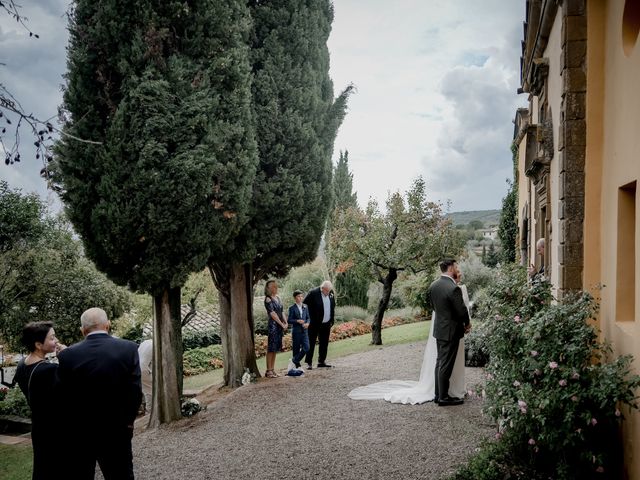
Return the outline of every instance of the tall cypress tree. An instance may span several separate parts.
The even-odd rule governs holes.
[[[352,269],[344,271],[332,261],[330,243],[326,241],[325,248],[326,255],[333,278],[338,299],[341,304],[358,306],[367,309],[369,280]],[[337,215],[349,208],[358,209],[357,196],[353,189],[353,174],[349,171],[348,158],[348,151],[340,152],[339,159],[334,169],[332,186],[333,192],[333,207],[330,213],[325,238],[330,238],[330,232]]]
[[[337,130],[344,117],[350,87],[334,100],[332,82],[329,77],[329,52],[326,44],[333,19],[332,4],[327,0],[280,0],[268,2],[253,0],[248,3],[254,24],[251,45],[251,60],[253,67],[252,103],[255,116],[259,159],[259,165],[253,188],[249,222],[236,239],[213,253],[209,266],[220,293],[222,342],[225,355],[225,384],[238,386],[245,367],[258,374],[254,350],[252,310],[254,285],[268,274],[284,275],[291,268],[313,259],[316,255],[331,203],[332,151]]]
[[[353,174],[349,171],[348,156],[348,151],[340,152],[339,159],[335,167],[334,172],[333,185],[334,201],[333,203],[334,209],[344,210],[350,207],[356,208],[358,205],[356,192],[353,192]]]
[[[57,145],[56,176],[70,220],[83,240],[88,256],[115,282],[154,296],[154,398],[151,424],[169,421],[180,417],[179,395],[181,380],[180,288],[190,272],[202,269],[215,246],[236,235],[246,221],[257,159],[250,102],[250,68],[247,43],[251,25],[245,2],[238,0],[155,1],[77,0],[70,27],[67,85],[63,103],[73,116],[64,129],[76,137],[98,141],[97,145],[63,140]]]

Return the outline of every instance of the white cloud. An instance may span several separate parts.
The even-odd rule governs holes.
[[[433,199],[452,200],[452,210],[498,208],[506,190],[505,179],[511,176],[511,144],[515,109],[524,101],[517,98],[520,38],[525,3],[511,0],[472,1],[376,2],[363,12],[362,3],[355,0],[342,0],[335,3],[335,22],[329,43],[332,65],[331,73],[337,90],[351,81],[359,90],[350,100],[349,112],[336,140],[336,151],[349,149],[355,189],[362,204],[371,196],[383,204],[389,191],[406,190],[417,175],[424,175]]]

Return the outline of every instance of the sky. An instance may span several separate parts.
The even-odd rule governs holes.
[[[516,94],[519,83],[519,61],[525,0],[395,0],[334,0],[335,19],[328,43],[331,56],[331,74],[336,94],[351,83],[357,91],[349,100],[349,111],[335,141],[334,161],[344,149],[349,151],[349,161],[359,202],[363,207],[371,198],[383,205],[390,192],[405,192],[419,175],[425,178],[429,199],[443,202],[450,211],[479,210],[500,208],[512,170],[510,146],[513,135],[513,119],[517,108],[526,104],[526,98]],[[0,15],[0,66],[0,81],[20,102],[25,110],[43,119],[55,116],[62,97],[61,87],[66,66],[66,16],[69,0],[48,0],[36,2],[21,2],[28,27],[41,37],[37,40],[4,13]],[[12,165],[0,164],[0,178],[7,180],[10,186],[28,192],[35,191],[48,201],[55,211],[61,204],[38,175],[43,163],[36,159],[27,130],[22,129],[22,162]]]

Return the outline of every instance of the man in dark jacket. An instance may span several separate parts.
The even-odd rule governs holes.
[[[435,313],[435,322],[433,328],[433,334],[436,340],[437,348],[437,357],[435,371],[435,402],[441,406],[456,405],[463,403],[462,399],[450,397],[448,393],[449,389],[449,382],[454,366],[460,340],[470,328],[470,319],[468,310],[464,303],[462,293],[455,280],[460,275],[456,261],[452,259],[447,259],[440,262],[441,277],[430,285],[428,293]]]
[[[68,464],[65,478],[76,479],[93,479],[97,461],[106,480],[117,479],[134,479],[131,443],[134,421],[142,399],[141,376],[137,346],[134,342],[115,338],[109,335],[110,324],[105,311],[99,308],[91,308],[81,315],[81,331],[86,339],[66,349],[58,354],[60,388],[65,404],[73,459]]]
[[[327,280],[322,283],[321,286],[310,290],[305,298],[303,303],[308,306],[311,321],[308,329],[309,343],[310,347],[306,355],[305,361],[307,365],[307,369],[311,370],[316,341],[318,339],[319,348],[318,363],[318,367],[323,368],[329,368],[332,366],[325,362],[327,354],[330,332],[332,326],[334,322],[335,306],[335,297],[331,282]]]

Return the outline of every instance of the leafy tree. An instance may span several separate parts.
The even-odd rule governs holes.
[[[484,223],[482,221],[478,220],[473,220],[468,224],[468,228],[473,231],[481,229],[484,227]]]
[[[225,244],[218,244],[208,264],[220,293],[221,333],[225,358],[224,384],[238,386],[245,368],[259,375],[254,349],[252,309],[254,287],[259,280],[273,273],[282,279],[292,267],[303,264],[315,258],[331,203],[331,184],[333,143],[339,126],[345,114],[347,98],[352,88],[348,88],[335,99],[329,73],[329,52],[326,44],[334,15],[329,0],[285,0],[270,2],[251,0],[249,6],[253,22],[251,57],[253,73],[252,97],[259,156],[259,165],[253,188],[249,222],[239,235]]]
[[[373,320],[372,344],[382,345],[381,324],[390,299],[394,281],[398,278],[399,272],[406,271],[416,273],[431,270],[444,255],[454,256],[459,253],[462,245],[450,220],[446,219],[439,204],[427,200],[425,182],[419,177],[404,197],[396,192],[387,199],[386,212],[381,212],[376,202],[372,199],[364,212],[350,207],[338,216],[329,240],[338,271],[356,270],[383,284],[383,294]]]
[[[491,242],[485,256],[484,263],[489,267],[493,268],[498,264],[499,260],[499,254],[496,250],[495,246],[493,242]]]
[[[102,274],[83,256],[81,245],[73,236],[70,227],[64,220],[52,218],[47,212],[45,204],[35,195],[24,195],[18,190],[10,190],[6,182],[0,180],[0,335],[15,349],[21,349],[19,341],[23,325],[30,321],[49,320],[55,323],[56,333],[63,343],[70,344],[80,340],[79,321],[82,311],[99,304],[114,318],[121,316],[131,303],[130,295],[125,289],[117,287]]]
[[[54,178],[63,190],[62,197],[74,227],[83,240],[88,256],[115,282],[154,296],[154,406],[149,423],[154,425],[179,418],[182,371],[180,289],[190,272],[202,270],[215,245],[224,244],[245,224],[256,163],[256,154],[250,102],[250,67],[247,47],[250,23],[245,3],[239,0],[199,0],[194,2],[137,0],[131,2],[78,0],[71,18],[67,84],[63,102],[71,115],[64,131],[100,144],[73,142],[64,137],[57,147],[57,163]]]

